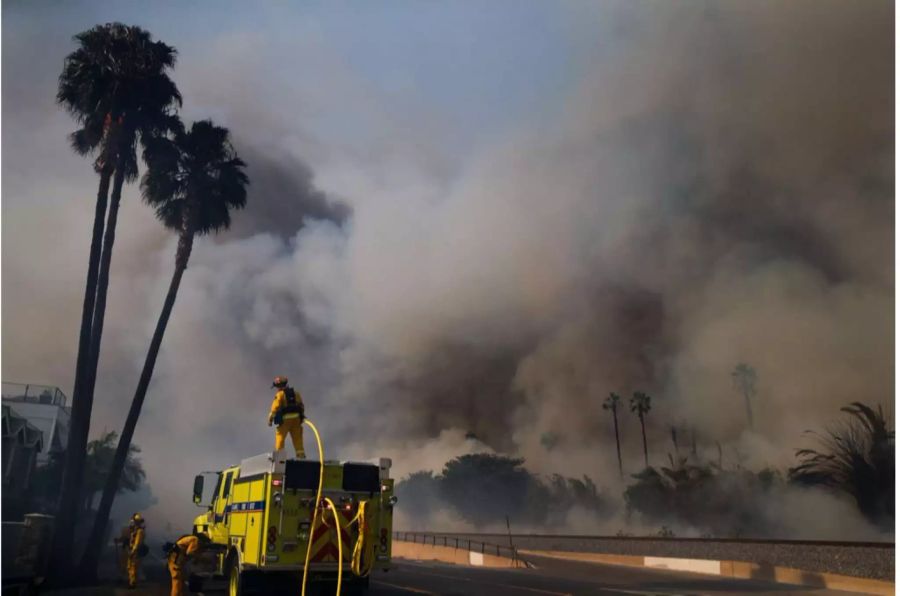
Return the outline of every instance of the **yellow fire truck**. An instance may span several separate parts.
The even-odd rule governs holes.
[[[227,580],[229,596],[237,596],[249,592],[266,593],[280,586],[297,589],[306,581],[327,585],[338,582],[339,570],[343,593],[362,593],[367,589],[370,571],[390,569],[393,507],[396,502],[390,475],[391,460],[383,458],[378,463],[300,460],[287,458],[283,450],[248,458],[219,472],[207,513],[194,518],[194,533],[207,535],[213,544],[195,564],[188,586],[193,591],[199,591],[210,581]],[[194,503],[201,505],[205,477],[202,473],[194,479]]]

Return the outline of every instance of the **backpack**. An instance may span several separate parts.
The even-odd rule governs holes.
[[[294,413],[300,414],[301,422],[304,417],[304,408],[302,404],[297,401],[296,393],[293,388],[287,387],[283,390],[285,397],[285,405],[278,409],[273,417],[273,422],[277,425],[281,425],[283,422],[285,414]]]

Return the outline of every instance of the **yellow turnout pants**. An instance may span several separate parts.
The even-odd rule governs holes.
[[[136,554],[129,553],[127,560],[128,584],[131,587],[136,586],[137,582],[138,569],[140,560]]]
[[[176,564],[176,557],[170,556],[168,560],[168,567],[171,577],[171,596],[183,596],[184,592],[184,584],[185,578],[183,565]]]
[[[303,444],[303,430],[302,423],[298,414],[293,417],[284,419],[282,424],[277,426],[275,432],[275,449],[279,450],[284,448],[286,436],[290,435],[292,443],[296,452],[297,458],[305,458],[305,452]]]

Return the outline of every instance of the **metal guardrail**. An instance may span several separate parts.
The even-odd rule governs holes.
[[[599,535],[555,534],[520,534],[514,533],[509,536],[513,539],[521,538],[526,539],[597,540],[606,540],[644,542],[701,543],[767,544],[778,545],[855,547],[895,549],[895,542],[847,541],[807,540],[740,538],[715,538],[709,537],[695,538],[671,536],[633,536]],[[499,533],[455,532],[429,532],[424,535],[453,538],[478,537],[502,539],[506,539],[508,535]]]
[[[68,399],[66,395],[56,386],[2,382],[2,399],[8,401],[32,403],[58,406],[65,407]]]
[[[518,551],[515,547],[471,539],[460,536],[452,536],[448,534],[393,531],[393,538],[402,541],[448,547],[456,549],[463,549],[473,552],[484,554],[494,555],[511,559],[515,562],[520,561],[528,563],[520,557]]]

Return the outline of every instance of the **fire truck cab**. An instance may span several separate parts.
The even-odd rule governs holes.
[[[337,581],[339,551],[343,566],[341,581],[347,593],[362,593],[368,586],[369,572],[390,569],[393,507],[396,502],[390,475],[391,460],[382,457],[378,463],[325,461],[321,503],[316,502],[321,463],[310,460],[288,459],[283,450],[251,457],[217,473],[217,481],[206,513],[194,518],[194,533],[208,535],[212,545],[195,563],[188,587],[199,592],[208,581],[227,580],[229,596],[238,596],[247,591],[266,592],[279,586],[300,586],[308,547],[311,541],[308,576],[310,582],[332,583]],[[199,506],[202,501],[204,478],[202,474],[195,478],[193,499]],[[334,505],[338,520],[336,525],[331,506],[324,503],[327,497]],[[313,515],[320,516],[313,525]]]

